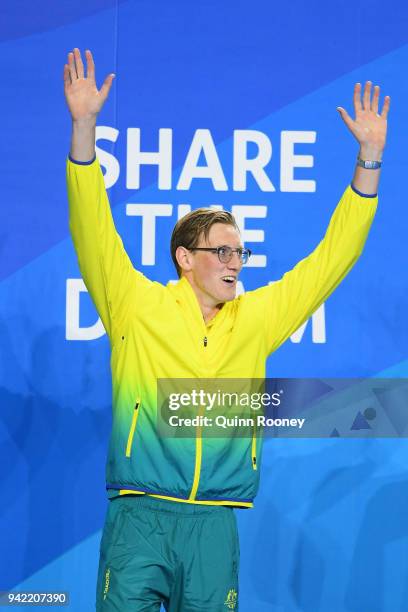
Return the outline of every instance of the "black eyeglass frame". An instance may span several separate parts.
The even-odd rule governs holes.
[[[237,253],[243,265],[247,263],[252,253],[250,249],[238,247],[236,248],[229,247],[228,245],[223,245],[218,247],[195,247],[187,249],[193,251],[203,251],[212,252],[218,256],[220,263],[229,263],[232,259],[233,253]],[[226,260],[221,259],[221,250],[227,250],[228,255]],[[247,255],[244,261],[243,255]]]

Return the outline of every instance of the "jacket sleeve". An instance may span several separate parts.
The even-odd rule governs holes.
[[[67,158],[67,186],[69,206],[69,225],[83,279],[96,307],[111,342],[114,335],[122,329],[137,299],[141,299],[153,283],[141,273],[135,270],[123,246],[122,241],[115,228],[100,166],[97,158],[89,163],[79,163]]]
[[[259,305],[264,311],[264,317],[266,328],[266,349],[268,355],[276,349],[309,318],[330,295],[354,265],[362,251],[375,214],[378,198],[361,196],[350,185],[345,191],[333,214],[324,237],[315,250],[277,281],[253,292]]]

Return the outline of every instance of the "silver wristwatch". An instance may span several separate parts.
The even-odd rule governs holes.
[[[366,169],[371,169],[376,170],[382,167],[382,162],[380,161],[366,160],[362,160],[359,156],[357,159],[357,165]]]

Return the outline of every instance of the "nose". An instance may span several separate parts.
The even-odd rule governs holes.
[[[229,261],[227,265],[228,269],[233,270],[239,270],[241,269],[243,265],[242,260],[238,253],[237,252],[233,252],[231,260]]]

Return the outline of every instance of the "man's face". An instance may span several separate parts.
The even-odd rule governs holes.
[[[231,261],[227,263],[220,262],[217,253],[201,251],[193,251],[191,261],[191,272],[187,275],[200,303],[204,303],[208,306],[214,306],[236,298],[236,286],[239,273],[242,267],[242,263],[237,253],[233,253]],[[197,247],[210,247],[229,246],[233,248],[243,247],[239,232],[234,226],[220,223],[215,223],[210,229],[207,241],[202,235]]]

